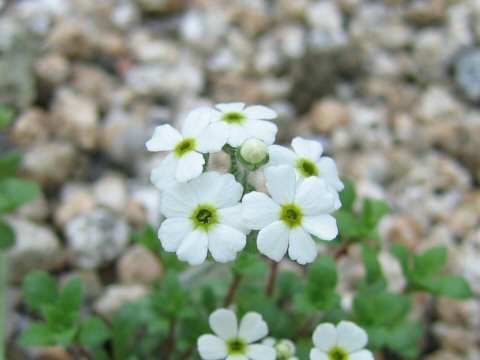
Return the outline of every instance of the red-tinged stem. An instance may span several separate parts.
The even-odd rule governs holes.
[[[171,355],[174,349],[175,340],[176,320],[175,318],[174,318],[170,320],[170,321],[167,339],[166,343],[164,356],[164,360],[170,360]]]
[[[271,259],[270,264],[270,269],[266,290],[266,295],[270,297],[272,296],[274,289],[277,272],[279,263]]]
[[[348,250],[349,244],[348,242],[345,242],[338,248],[334,254],[334,259],[337,261],[343,256],[347,254]]]
[[[224,300],[223,307],[227,307],[232,304],[234,297],[236,291],[239,285],[241,280],[241,276],[235,273],[233,279],[226,296]]]

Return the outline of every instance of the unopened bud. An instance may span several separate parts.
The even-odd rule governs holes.
[[[254,138],[250,138],[245,141],[241,146],[240,150],[240,154],[243,160],[247,163],[253,165],[258,165],[266,162],[267,157],[268,159],[268,149],[266,145],[263,141]]]

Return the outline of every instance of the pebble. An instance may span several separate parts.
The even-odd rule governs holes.
[[[118,213],[122,213],[126,205],[128,198],[126,177],[118,173],[106,173],[98,180],[93,184],[93,193],[96,203]]]
[[[48,114],[43,110],[37,107],[32,107],[23,112],[17,119],[14,124],[11,135],[14,142],[21,147],[28,148],[36,144],[43,143],[46,141],[50,134],[50,126]]]
[[[76,152],[73,146],[68,143],[55,141],[47,142],[32,147],[26,151],[22,159],[21,170],[27,175],[43,186],[48,187],[58,186],[63,183],[68,179],[72,172],[76,156]]]
[[[457,119],[464,114],[461,106],[448,89],[439,85],[433,85],[428,87],[419,100],[417,107],[415,112],[419,120],[426,122],[439,122],[448,120]]]
[[[96,208],[83,213],[73,218],[66,223],[64,230],[71,261],[77,266],[82,269],[94,269],[106,264],[116,258],[126,246],[129,240],[129,228],[125,221],[106,209]]]
[[[461,54],[455,62],[455,78],[457,86],[461,91],[469,100],[474,101],[480,100],[480,49],[474,49]]]
[[[147,287],[140,285],[111,285],[106,287],[104,292],[95,303],[94,306],[95,311],[103,317],[107,319],[111,319],[116,310],[120,309],[121,306],[127,303],[132,302],[146,296],[148,293]]]
[[[312,122],[314,130],[323,134],[330,134],[340,127],[342,127],[346,125],[348,121],[348,112],[344,104],[340,101],[334,98],[326,98],[321,101],[314,104],[308,115],[308,117]]]
[[[163,268],[157,257],[144,247],[139,245],[135,245],[125,251],[117,263],[117,272],[121,283],[126,284],[143,284],[147,285],[150,284],[162,278],[163,272]]]
[[[56,93],[53,105],[52,114],[53,129],[58,136],[71,140],[84,149],[92,150],[97,146],[98,140],[98,110],[97,106],[92,100],[69,89],[63,88]]]
[[[59,240],[56,234],[47,226],[37,224],[21,217],[7,217],[7,222],[11,225],[15,232],[16,236],[16,242],[9,253],[9,277],[10,281],[17,283],[21,281],[25,275],[34,270],[45,270],[43,271],[57,270],[63,266],[65,257]]]
[[[60,85],[66,81],[70,74],[71,68],[70,64],[67,59],[63,56],[59,54],[55,53],[51,53],[43,56],[37,59],[35,66],[36,73],[39,79],[50,85],[54,85],[56,86]]]

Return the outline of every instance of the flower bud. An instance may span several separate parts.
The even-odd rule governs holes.
[[[251,165],[258,165],[266,163],[266,159],[268,158],[268,149],[266,145],[263,141],[254,138],[250,138],[245,141],[241,146],[240,151],[241,158],[247,163]]]

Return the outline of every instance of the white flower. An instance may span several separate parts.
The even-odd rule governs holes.
[[[365,331],[354,323],[347,321],[341,321],[336,327],[330,323],[325,323],[318,325],[313,334],[313,342],[315,346],[310,353],[310,360],[374,360],[373,354],[368,350],[363,349],[366,345],[368,341],[368,337]]]
[[[160,166],[156,167],[151,174],[151,180],[154,185],[163,190],[173,181],[186,182],[198,176],[202,173],[205,162],[203,154],[220,151],[227,141],[228,133],[228,128],[225,123],[216,120],[216,112],[211,109],[205,108],[201,108],[190,111],[185,120],[181,133],[169,125],[157,126],[151,139],[147,141],[146,146],[149,151],[173,151],[163,161]]]
[[[277,115],[273,110],[265,106],[257,105],[245,107],[245,103],[227,103],[225,104],[218,104],[214,107],[218,110],[218,118],[224,123],[228,124],[229,134],[227,143],[233,147],[238,147],[247,139],[252,137],[264,141],[268,146],[274,143],[276,134],[278,130],[276,125],[268,120],[276,119]]]
[[[215,335],[210,334],[201,336],[198,340],[197,344],[199,353],[202,359],[207,360],[275,360],[275,350],[270,346],[262,344],[253,344],[268,335],[268,327],[260,314],[253,312],[248,313],[241,319],[239,327],[236,316],[233,311],[225,309],[218,309],[209,316],[209,324]]]
[[[271,346],[275,348],[276,354],[276,359],[279,360],[299,360],[295,355],[296,348],[293,342],[287,339],[282,339],[277,341],[277,340],[271,337],[263,339],[262,344]]]
[[[324,179],[328,186],[338,192],[343,190],[344,186],[339,177],[337,167],[333,159],[329,157],[321,156],[323,151],[322,145],[316,141],[304,139],[300,137],[295,137],[291,144],[293,151],[282,146],[272,144],[269,148],[269,154],[270,158],[267,166],[275,166],[287,164],[293,166],[298,178],[306,178],[311,176],[315,176]],[[336,202],[337,210],[341,205],[339,199],[337,195]]]
[[[243,188],[234,178],[232,174],[221,174],[214,172],[207,172],[186,183],[174,183],[169,186],[164,193],[161,205],[161,211],[167,218],[161,225],[158,235],[164,249],[170,252],[176,252],[179,259],[187,262],[191,265],[199,265],[205,261],[208,249],[216,261],[223,262],[234,260],[237,252],[244,248],[246,244],[246,235],[248,231],[244,226],[241,215],[242,208],[239,202],[242,196]]]
[[[314,235],[323,240],[333,240],[337,235],[338,231],[335,218],[328,214],[334,210],[335,202],[335,197],[326,185],[325,181],[316,177],[309,177],[298,183],[293,169],[287,165],[265,168],[266,186],[272,198],[261,192],[252,192],[245,195],[243,199],[243,215],[246,226],[254,230],[260,230],[257,239],[257,247],[261,253],[278,262],[283,258],[288,249],[289,257],[302,265],[314,261],[317,255],[318,249],[310,234]]]

